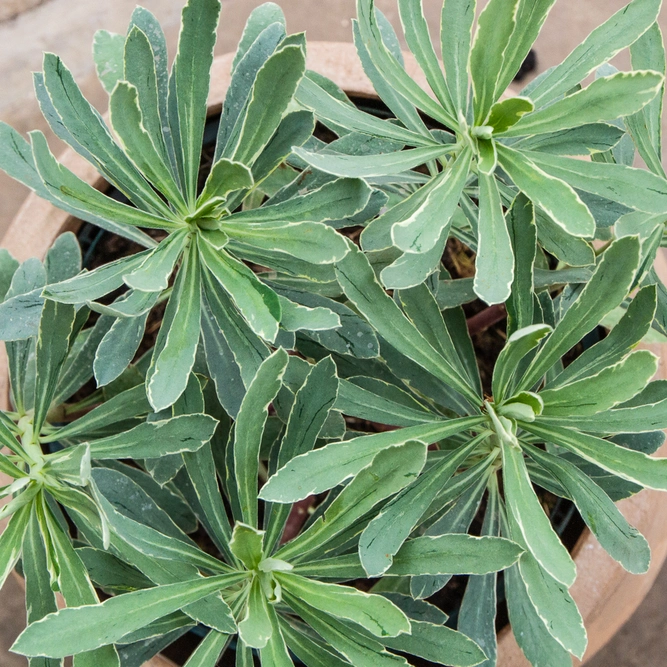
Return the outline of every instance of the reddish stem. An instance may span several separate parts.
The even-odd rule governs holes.
[[[496,304],[485,309],[473,316],[467,319],[467,324],[468,330],[471,336],[481,333],[506,318],[507,314],[504,304]]]

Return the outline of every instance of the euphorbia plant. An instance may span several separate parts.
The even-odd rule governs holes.
[[[337,85],[305,67],[305,36],[287,35],[282,11],[270,2],[252,12],[232,64],[231,79],[219,121],[210,170],[200,169],[220,0],[188,0],[175,62],[169,71],[164,36],[154,16],[139,7],[125,36],[99,32],[94,45],[98,74],[110,97],[110,128],[83,97],[63,62],[48,53],[34,83],[41,107],[54,132],[97,168],[116,192],[99,193],[55,160],[40,132],[26,139],[0,124],[0,167],[65,211],[148,248],[87,272],[74,236],[62,235],[43,261],[18,262],[0,252],[0,336],[7,344],[12,406],[0,415],[0,469],[10,480],[2,491],[11,520],[0,540],[1,580],[19,563],[26,580],[29,625],[13,648],[36,664],[59,665],[69,655],[77,667],[138,667],[190,630],[202,638],[186,667],[212,667],[222,661],[269,666],[408,665],[418,659],[462,667],[495,664],[497,592],[503,589],[516,639],[531,664],[564,667],[587,649],[586,628],[569,592],[577,568],[543,506],[554,495],[572,504],[609,554],[631,573],[645,573],[651,555],[646,541],[613,504],[645,488],[667,490],[666,460],[652,458],[667,426],[667,393],[652,353],[634,348],[646,337],[667,333],[667,297],[651,265],[662,240],[667,199],[660,132],[664,61],[656,0],[635,0],[596,31],[564,61],[511,98],[502,96],[537,35],[554,0],[490,0],[472,37],[475,3],[443,2],[442,63],[437,59],[418,0],[398,2],[406,40],[436,97],[422,90],[404,71],[396,33],[371,0],[359,0],[354,36],[362,63],[393,119],[360,111]],[[478,297],[506,316],[503,348],[484,384],[462,307]],[[441,261],[450,235],[475,255],[475,275],[451,275]],[[449,620],[434,596],[456,575],[468,575],[465,592]],[[167,304],[154,347],[144,337],[147,320]],[[607,62],[628,46],[634,72],[618,73]],[[314,130],[315,117],[339,137],[327,145]],[[588,340],[602,322],[611,328],[593,345]],[[635,145],[650,171],[634,168]],[[55,592],[62,592],[67,608],[57,611]],[[355,233],[336,231],[364,226],[358,246]],[[599,78],[582,89],[582,80],[594,71]]]
[[[315,124],[310,112],[288,109],[305,69],[304,35],[286,36],[283,15],[272,6],[256,12],[237,53],[219,127],[212,168],[200,192],[198,176],[207,109],[210,74],[220,6],[219,1],[193,0],[184,10],[178,54],[168,75],[166,47],[160,26],[147,10],[136,10],[126,38],[101,34],[97,41],[98,68],[110,97],[110,122],[115,138],[92,106],[85,100],[66,66],[55,54],[45,54],[43,71],[34,77],[41,108],[55,133],[90,162],[130,201],[123,204],[95,190],[54,159],[41,132],[32,132],[30,145],[7,125],[0,126],[4,141],[0,166],[53,203],[80,218],[122,234],[150,249],[48,287],[47,296],[62,303],[83,304],[119,318],[105,342],[115,353],[95,370],[101,386],[115,380],[132,360],[142,336],[149,311],[164,294],[170,301],[147,377],[148,397],[156,411],[171,406],[185,389],[202,327],[206,330],[207,349],[220,346],[210,331],[227,329],[238,312],[256,335],[273,344],[282,324],[287,330],[333,328],[340,323],[336,314],[322,308],[312,310],[277,295],[243,263],[243,259],[297,275],[310,275],[346,254],[345,241],[322,222],[351,217],[365,209],[371,191],[362,180],[340,179],[273,205],[253,206],[257,193],[272,192],[267,183],[294,147],[308,140]],[[98,304],[98,300],[123,286],[130,288],[111,305]],[[163,231],[158,244],[140,229]]]
[[[535,202],[539,245],[568,264],[578,266],[593,263],[593,254],[586,241],[596,236],[596,225],[607,227],[630,209],[663,215],[667,204],[667,191],[659,157],[659,127],[655,129],[655,99],[659,118],[664,87],[664,55],[656,21],[660,0],[635,0],[597,29],[562,62],[530,83],[517,97],[502,97],[528,53],[555,1],[491,0],[482,11],[473,37],[476,3],[445,0],[442,12],[442,63],[437,60],[420,0],[399,0],[398,7],[407,42],[435,97],[428,95],[404,69],[396,35],[384,17],[375,11],[374,0],[358,0],[355,42],[365,70],[381,98],[400,122],[383,121],[348,106],[308,75],[299,86],[296,98],[327,124],[394,143],[375,156],[342,155],[332,148],[295,151],[312,166],[331,174],[403,181],[401,174],[427,162],[428,170],[424,185],[368,224],[361,237],[362,248],[370,252],[392,249],[395,254],[386,258],[381,280],[387,288],[406,288],[419,284],[438,267],[447,240],[456,227],[465,227],[467,241],[477,252],[474,292],[490,305],[508,300],[514,268],[512,241],[503,218],[503,206],[509,206],[515,195],[512,186]],[[659,174],[631,168],[613,153],[625,131],[612,122],[624,117],[643,157]],[[633,42],[633,62],[640,71],[611,73],[582,88],[581,81]],[[565,157],[595,155],[593,162]],[[427,115],[436,125],[427,126],[419,112]]]

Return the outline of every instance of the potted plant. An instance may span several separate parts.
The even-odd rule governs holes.
[[[163,35],[151,14],[139,8],[126,36],[97,35],[95,53],[101,80],[110,93],[110,129],[83,97],[62,61],[50,54],[35,79],[38,98],[53,129],[116,189],[111,198],[55,160],[40,132],[25,138],[1,125],[0,167],[68,213],[147,248],[82,272],[77,241],[70,233],[59,237],[43,262],[0,255],[2,338],[6,341],[13,403],[0,419],[7,504],[1,515],[12,517],[0,540],[3,577],[21,560],[31,622],[13,650],[57,664],[72,654],[76,665],[140,665],[195,626],[204,636],[186,665],[211,667],[221,660],[270,665],[496,664],[496,598],[500,576],[515,639],[532,665],[565,665],[586,652],[586,630],[569,591],[577,569],[545,511],[560,497],[570,503],[610,555],[633,574],[648,570],[648,543],[612,502],[646,489],[667,490],[666,462],[649,456],[662,445],[667,419],[664,381],[653,381],[658,359],[636,345],[664,331],[664,288],[651,267],[662,239],[667,188],[660,163],[659,121],[664,59],[656,19],[659,3],[636,0],[591,35],[573,55],[514,98],[498,100],[523,61],[553,2],[489,2],[472,39],[474,6],[444,1],[444,75],[429,38],[419,2],[399,2],[406,40],[436,97],[428,96],[404,70],[396,35],[371,0],[358,1],[357,52],[390,117],[357,108],[331,79],[307,70],[304,35],[287,35],[281,10],[271,2],[253,11],[234,59],[209,168],[200,168],[219,1],[190,0],[184,10],[178,56],[169,72]],[[476,355],[462,306],[474,301],[496,308],[486,319],[509,315],[496,339],[501,354]],[[474,275],[451,275],[441,262],[450,236],[458,241],[457,260],[476,255]],[[636,72],[616,73],[605,62],[630,45]],[[158,336],[146,345],[146,322],[157,313]],[[603,323],[612,330],[592,345],[587,337]],[[651,171],[631,168],[635,145]],[[579,83],[595,69],[601,77],[584,89]],[[443,599],[448,586],[462,591],[453,603]],[[68,607],[57,611],[58,591]]]

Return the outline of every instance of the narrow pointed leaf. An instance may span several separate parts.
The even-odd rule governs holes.
[[[262,435],[268,414],[269,405],[275,398],[281,386],[283,376],[287,366],[288,354],[281,348],[262,363],[242,402],[235,426],[234,457],[234,469],[244,521],[253,527],[257,527],[258,517],[258,504],[257,495],[259,459]]]
[[[622,8],[597,28],[579,45],[569,54],[565,60],[549,72],[531,91],[529,96],[539,108],[559,97],[584,80],[587,76],[622,50],[634,43],[656,20],[661,4],[660,0],[635,0]]]
[[[410,632],[410,622],[403,612],[388,599],[381,596],[365,593],[352,588],[310,580],[290,573],[282,573],[277,575],[285,589],[309,605],[323,612],[360,625],[377,637],[394,637],[400,634]]]
[[[498,143],[498,155],[500,164],[507,172],[521,192],[538,205],[549,215],[551,219],[570,235],[578,237],[592,237],[595,230],[595,221],[592,215],[573,188],[563,181],[549,175],[537,165],[521,153]]]
[[[208,415],[183,415],[166,420],[143,423],[127,432],[95,440],[90,443],[93,458],[101,460],[112,459],[137,458],[137,459],[152,458],[191,451],[196,451],[211,439],[218,422]]]
[[[511,287],[514,277],[514,259],[511,242],[502,208],[501,201],[495,178],[480,172],[479,177],[480,195],[479,236],[474,288],[477,295],[488,304],[505,303],[511,292]]]
[[[520,388],[527,389],[537,382],[556,361],[596,326],[604,316],[624,300],[631,287],[639,260],[639,243],[635,237],[623,237],[612,244],[603,255],[592,278],[584,288],[579,297],[563,317],[549,339],[539,351],[520,382]]]
[[[216,41],[216,31],[220,10],[220,2],[216,0],[190,0],[183,9],[178,51],[174,62],[172,75],[178,113],[178,121],[185,190],[189,202],[193,202],[195,197],[206,115],[213,51]]]
[[[23,655],[43,655],[49,657],[63,657],[114,643],[126,635],[154,621],[239,581],[242,575],[230,574],[146,589],[112,598],[101,604],[66,609],[50,614],[43,620],[33,624],[20,635],[11,650]],[[85,625],[86,633],[80,632]]]
[[[196,350],[199,339],[201,312],[200,281],[200,265],[196,245],[193,241],[178,275],[156,343],[146,381],[148,398],[156,412],[169,407],[180,397],[184,390],[195,361]]]
[[[372,462],[377,453],[385,449],[403,444],[409,441],[417,441],[430,444],[468,429],[473,429],[484,421],[484,417],[469,417],[405,428],[395,431],[358,437],[351,440],[332,444],[294,458],[269,479],[268,483],[261,490],[260,497],[273,502],[290,503],[330,489],[356,474]]]
[[[464,186],[469,175],[472,155],[469,150],[464,150],[460,156],[448,167],[443,176],[439,177],[439,184],[431,190],[428,196],[419,209],[408,218],[392,226],[392,240],[397,247],[405,252],[416,253],[421,253],[430,249],[437,243],[444,230],[448,229],[457,206]]]
[[[620,72],[611,76],[599,78],[582,90],[567,96],[547,107],[525,116],[509,129],[502,133],[502,137],[513,137],[557,131],[591,123],[614,120],[616,118],[634,114],[655,98],[663,83],[663,77],[656,72]]]
[[[503,441],[502,446],[504,486],[507,506],[528,548],[542,567],[558,581],[570,587],[576,578],[576,567],[569,554],[550,524],[549,520],[532,488],[522,451],[516,447]]]

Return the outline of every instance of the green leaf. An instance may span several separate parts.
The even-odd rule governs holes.
[[[350,666],[349,662],[336,653],[321,639],[316,638],[316,636],[306,632],[301,632],[294,628],[288,623],[281,620],[281,631],[287,642],[290,649],[296,656],[300,660],[308,667],[341,667]]]
[[[515,97],[500,101],[494,104],[490,111],[488,123],[493,129],[495,133],[501,133],[513,126],[526,114],[534,111],[534,105],[530,99],[522,97]]]
[[[185,664],[185,667],[215,667],[228,644],[231,636],[214,631],[210,631]]]
[[[242,523],[237,523],[234,527],[233,534],[229,546],[232,552],[245,567],[249,570],[256,570],[263,558],[264,532]]]
[[[665,394],[666,383],[662,381],[651,382],[639,395],[616,408],[588,416],[571,415],[556,417],[548,417],[547,419],[559,425],[595,433],[645,433],[664,428],[663,424],[667,424],[667,398]]]
[[[35,435],[39,435],[56,392],[59,375],[70,348],[70,337],[72,333],[76,312],[73,306],[47,300],[44,305],[35,352],[36,373],[33,424]]]
[[[293,662],[283,636],[281,630],[278,620],[278,615],[273,608],[269,608],[272,627],[272,634],[265,648],[261,649],[260,656],[263,665],[270,667],[295,667]]]
[[[527,547],[542,567],[555,579],[569,587],[576,579],[576,567],[569,554],[552,527],[531,485],[522,452],[519,448],[502,441],[503,477],[507,507]]]
[[[223,553],[229,555],[229,542],[231,535],[231,529],[223,500],[221,496],[215,471],[215,462],[210,443],[195,452],[182,454],[184,462],[198,500],[203,512],[207,525],[207,531]]]
[[[380,451],[368,466],[362,469],[337,497],[319,518],[305,531],[277,552],[277,557],[287,560],[297,557],[301,558],[331,542],[363,517],[382,501],[399,492],[418,477],[426,462],[426,448],[421,442],[409,441],[404,444]]]
[[[595,230],[595,221],[592,215],[573,188],[566,183],[549,175],[535,163],[520,152],[498,144],[498,158],[501,165],[507,172],[519,190],[545,211],[554,222],[570,235],[578,237],[593,237]]]
[[[446,147],[442,145],[404,150],[390,153],[360,156],[351,156],[332,153],[325,150],[318,152],[313,152],[303,148],[296,148],[294,153],[308,164],[323,172],[335,175],[356,178],[369,178],[399,174],[403,172],[425,164],[434,159],[442,157],[446,152]]]
[[[667,205],[667,187],[664,179],[645,170],[618,164],[609,164],[585,161],[524,150],[524,155],[530,159],[541,169],[553,177],[566,182],[574,188],[595,194],[638,210],[658,214],[663,213]]]
[[[383,640],[383,644],[389,648],[410,655],[418,656],[435,664],[462,667],[471,667],[479,664],[485,659],[485,654],[475,642],[464,634],[443,625],[438,625],[426,622],[411,620],[411,633],[401,635],[394,639]]]
[[[484,417],[466,417],[464,418],[409,427],[394,431],[357,437],[347,441],[335,443],[294,458],[274,475],[261,490],[260,497],[268,501],[284,503],[296,502],[307,497],[333,488],[345,480],[355,475],[372,462],[377,453],[387,448],[399,446],[411,440],[430,444],[469,429],[473,429],[484,421]]]
[[[630,482],[634,482],[644,487],[667,491],[667,478],[664,473],[667,468],[667,459],[655,459],[641,452],[617,445],[611,441],[563,427],[553,420],[539,419],[530,424],[521,422],[521,427],[546,441],[560,446],[607,471]]]
[[[441,462],[423,474],[382,508],[364,530],[359,540],[359,553],[361,562],[368,576],[373,577],[380,576],[390,568],[394,557],[433,502],[440,491],[445,487],[452,476],[479,444],[479,438],[472,441],[452,453]]]
[[[232,217],[233,222],[225,223],[222,228],[229,236],[251,246],[262,249],[273,250],[292,256],[313,264],[329,264],[341,260],[346,254],[348,249],[344,238],[329,226],[315,222],[273,222],[251,223],[241,220],[237,222]]]
[[[22,655],[44,655],[48,657],[63,657],[115,643],[124,636],[141,628],[154,621],[236,583],[244,578],[243,574],[234,573],[141,590],[112,598],[100,604],[66,609],[50,614],[44,619],[32,624],[19,636],[11,650]],[[85,625],[86,633],[80,632]]]
[[[118,318],[99,344],[95,358],[94,373],[98,387],[108,386],[112,382],[120,377],[133,360],[144,336],[148,313],[134,318]]]
[[[70,232],[66,232],[57,237],[48,251],[44,263],[47,274],[47,279],[49,283],[58,282],[68,279],[78,274],[81,270],[82,259],[81,250],[76,236]]]
[[[458,391],[475,405],[479,402],[476,392],[452,365],[438,353],[403,315],[398,307],[385,292],[378,282],[368,261],[361,251],[351,246],[350,251],[343,260],[336,265],[336,275],[346,295],[368,320],[371,325],[395,348],[433,375]]]
[[[321,612],[306,604],[297,597],[286,592],[285,597],[288,604],[297,613],[335,650],[346,658],[348,662],[356,667],[404,667],[408,665],[405,659],[385,651],[381,643],[357,630],[349,624],[339,621],[330,615]]]
[[[182,22],[177,55],[173,65],[172,75],[178,119],[182,165],[184,173],[184,188],[188,202],[191,206],[195,200],[210,81],[210,71],[213,60],[213,52],[216,41],[216,32],[220,11],[220,0],[189,0],[182,13]]]
[[[252,582],[247,601],[247,607],[245,616],[238,625],[238,633],[245,646],[253,648],[264,648],[269,641],[273,633],[273,627],[271,621],[271,613],[269,610],[266,598],[263,591],[259,577],[255,577]]]
[[[4,248],[0,250],[0,298],[4,301],[10,288],[13,277],[19,267],[19,262],[13,258],[9,252]]]
[[[256,26],[260,32],[255,34],[253,42],[248,44],[244,52],[237,51],[231,79],[224,101],[216,143],[214,162],[218,161],[223,154],[233,149],[242,127],[244,113],[259,71],[280,44],[285,38],[286,34],[284,18],[282,20]],[[252,21],[252,13],[249,20],[248,29]]]
[[[433,420],[433,415],[409,395],[394,385],[378,380],[359,376],[349,380],[341,380],[339,394],[336,404],[336,410],[346,415],[390,425],[401,426],[410,426]]]
[[[26,534],[30,520],[31,509],[32,505],[26,505],[13,514],[8,523],[0,538],[0,587],[4,586],[4,584],[16,565],[21,555],[24,538]]]
[[[202,192],[198,200],[198,205],[204,203],[216,198],[226,199],[229,194],[238,190],[248,189],[252,187],[254,183],[252,173],[249,168],[240,162],[235,162],[224,158],[217,161],[213,166],[207,178]]]
[[[660,0],[634,0],[619,10],[609,19],[597,28],[579,45],[573,50],[563,62],[548,72],[530,92],[529,96],[539,108],[567,93],[601,65],[608,61],[621,51],[632,44],[656,21],[661,4]]]
[[[211,439],[218,422],[208,415],[183,415],[166,420],[144,423],[126,432],[92,441],[90,445],[93,458],[101,460],[131,458],[135,459],[152,458],[191,451],[196,451]]]
[[[567,96],[545,108],[526,115],[508,130],[502,133],[501,137],[513,137],[557,131],[596,122],[613,120],[617,118],[634,114],[655,98],[663,83],[663,77],[655,72],[619,72],[611,76],[598,78],[587,87],[577,92]]]
[[[537,135],[521,138],[513,144],[515,148],[537,151],[556,155],[583,156],[587,157],[593,154],[606,152],[614,148],[625,134],[624,130],[614,125],[606,123],[595,123],[556,132]]]
[[[189,375],[194,365],[200,330],[201,310],[200,263],[196,245],[191,239],[191,244],[180,270],[156,342],[146,380],[148,398],[156,412],[171,406],[181,395],[187,384]]]
[[[394,558],[394,563],[387,573],[389,575],[407,576],[452,574],[486,574],[507,568],[516,562],[523,551],[518,545],[504,538],[488,537],[475,537],[464,534],[447,534],[435,537],[427,536],[415,538],[406,542]]]
[[[534,612],[544,624],[549,633],[561,646],[581,659],[587,647],[587,637],[583,620],[575,603],[568,591],[566,586],[559,582],[548,574],[531,554],[526,552],[521,557],[518,564],[518,568],[528,596],[534,608]],[[509,521],[512,535],[523,545],[523,540],[520,535],[516,535],[515,525],[510,515]]]
[[[69,539],[58,525],[50,510],[45,507],[44,515],[46,520],[42,527],[48,534],[59,568],[59,586],[68,606],[73,607],[98,603],[99,601],[84,565],[72,546]],[[111,667],[120,665],[118,656],[113,646],[106,646],[93,651],[78,655],[74,661],[75,667],[96,667],[100,664]]]
[[[258,501],[257,496],[259,459],[262,435],[268,414],[268,408],[280,389],[288,360],[288,355],[281,347],[262,363],[244,398],[240,408],[235,427],[234,454],[234,472],[244,521],[251,526],[256,528],[258,523]]]
[[[266,2],[253,10],[248,18],[232,64],[232,71],[236,70],[239,64],[261,33],[269,26],[275,23],[285,26],[285,18],[281,8],[276,4],[272,2]]]
[[[382,283],[387,289],[398,290],[403,290],[412,288],[422,284],[437,270],[441,260],[450,230],[446,228],[442,232],[440,237],[431,249],[422,253],[415,253],[407,252],[398,257],[394,262],[382,269],[380,276]]]
[[[138,90],[138,102],[142,118],[142,122],[161,161],[168,168],[172,181],[180,184],[180,175],[175,163],[174,147],[168,122],[167,104],[168,100],[168,80],[166,39],[157,20],[149,11],[138,7],[133,13],[124,48],[124,79]],[[182,203],[183,199],[179,189],[177,200]]]
[[[372,136],[389,139],[412,146],[432,146],[436,143],[431,137],[399,126],[377,118],[335,98],[320,86],[306,74],[299,85],[296,96],[297,101],[306,108],[313,110],[318,118],[343,127],[352,132],[357,132]]]
[[[94,34],[93,49],[93,54],[97,75],[107,93],[111,94],[115,87],[117,82],[123,78],[123,57],[125,41],[125,37],[105,30],[99,30]]]
[[[166,162],[166,158],[159,151],[145,126],[142,112],[140,106],[137,87],[121,80],[115,87],[111,95],[109,108],[111,124],[125,153],[136,166],[141,173],[174,205],[179,207],[182,211],[186,209],[186,204],[172,173]]]
[[[238,412],[245,390],[249,386],[262,362],[270,353],[265,344],[255,335],[223,291],[216,288],[211,277],[205,274],[204,279],[206,301],[202,323],[207,361],[210,373],[215,382],[218,395],[227,411],[234,415]]]
[[[339,386],[335,365],[329,356],[310,369],[304,384],[297,392],[290,412],[286,431],[280,446],[277,465],[282,467],[295,457],[311,451],[314,447],[335,402],[339,391]],[[291,505],[271,506],[267,525],[266,552],[270,553],[279,540],[291,510]]]
[[[578,299],[567,311],[552,334],[543,347],[539,350],[519,384],[519,389],[528,389],[535,383],[570,349],[598,324],[603,317],[621,303],[627,295],[631,287],[639,260],[639,244],[636,237],[624,237],[614,242],[604,253],[591,279],[583,289]]]
[[[92,158],[99,171],[137,206],[158,212],[167,212],[168,208],[151,188],[113,139],[99,114],[83,96],[71,73],[57,56],[47,52],[44,56],[43,81],[50,98],[51,102],[67,132],[72,148],[88,159]]]
[[[253,164],[267,144],[278,127],[295,93],[305,71],[305,54],[298,45],[284,47],[271,56],[258,71],[245,114],[239,138],[233,149],[225,151],[225,156],[248,165]]]
[[[371,59],[389,85],[428,115],[450,127],[455,127],[456,123],[451,114],[424,91],[420,86],[406,71],[384,43],[376,14],[374,0],[357,0],[357,14],[361,36]]]
[[[462,3],[455,0],[444,0],[441,19],[441,31],[442,53],[446,81],[456,114],[461,113],[466,116],[468,104],[468,90],[469,84],[468,71],[473,25],[475,17],[476,2]]]
[[[566,264],[576,267],[584,267],[595,263],[595,254],[590,244],[584,240],[571,235],[567,232],[547,214],[536,206],[536,216],[538,240],[544,249]]]
[[[430,132],[426,127],[417,110],[411,102],[401,94],[395,91],[375,65],[371,59],[361,36],[358,22],[353,20],[353,31],[354,43],[363,68],[378,95],[397,118],[410,130],[422,135],[422,142],[429,142],[432,138]],[[378,15],[379,25],[385,43],[389,44],[392,51],[398,59],[402,59],[401,47],[392,25],[383,14]],[[365,123],[365,119],[374,121],[375,117],[364,113],[360,120]],[[384,127],[392,124],[384,122]]]
[[[202,551],[191,541],[181,534],[177,537],[166,534],[157,529],[135,520],[116,510],[108,497],[110,490],[106,488],[106,493],[96,484],[105,485],[118,478],[118,474],[112,471],[96,469],[93,474],[94,482],[92,488],[95,501],[113,533],[135,550],[149,558],[174,561],[176,571],[181,570],[185,564],[189,566],[185,571],[194,568],[217,573],[230,573],[230,568],[214,557]],[[215,626],[222,630],[229,630],[229,619],[223,619]],[[223,605],[226,615],[232,616],[227,607]]]
[[[28,623],[33,623],[41,619],[48,614],[57,610],[56,596],[52,589],[48,571],[47,550],[40,528],[36,509],[33,507],[23,546],[22,565],[26,586],[26,613]],[[62,661],[45,660],[33,660],[29,661],[38,667],[62,667]]]
[[[295,303],[283,297],[279,297],[280,299],[282,313],[281,324],[285,330],[294,332],[300,330],[323,331],[341,327],[340,317],[334,312],[326,308],[317,307],[315,308],[309,308]]]
[[[510,297],[506,304],[508,315],[508,333],[510,337],[519,329],[532,325],[534,317],[534,267],[536,256],[537,235],[535,221],[535,212],[532,203],[524,195],[519,195],[514,201],[506,217],[507,225],[511,240],[514,257],[514,278]]]
[[[516,372],[519,363],[529,352],[537,347],[542,340],[552,332],[552,328],[545,324],[536,324],[521,329],[512,334],[500,354],[494,368],[492,386],[493,395],[496,403],[500,403],[506,396]]]
[[[591,415],[614,407],[621,403],[631,399],[643,390],[657,371],[658,360],[650,351],[636,351],[614,365],[609,365],[597,373],[540,393],[540,396],[544,402],[544,416]]]
[[[156,292],[164,290],[169,286],[169,279],[177,262],[187,245],[189,238],[185,231],[180,231],[171,235],[149,254],[140,265],[129,273],[123,276],[123,281],[131,288],[146,292]]]
[[[254,332],[266,340],[273,342],[278,334],[278,324],[281,314],[280,303],[276,294],[262,283],[258,279],[252,271],[243,264],[225,253],[217,252],[205,241],[200,241],[198,245],[200,257],[208,271],[231,297],[234,303]]]
[[[123,285],[123,275],[130,273],[141,265],[148,255],[150,251],[143,251],[129,257],[125,257],[100,267],[91,272],[85,271],[78,275],[65,281],[51,285],[45,288],[43,294],[46,298],[63,303],[79,304],[94,301],[114,291]]]
[[[533,604],[528,596],[525,584],[522,579],[517,565],[506,570],[504,574],[505,580],[505,591],[507,599],[509,615],[513,633],[523,653],[533,665],[548,667],[569,667],[572,663],[572,657],[551,635],[538,615]]]
[[[570,494],[584,520],[605,550],[627,570],[635,574],[642,574],[648,570],[651,558],[649,545],[639,531],[632,527],[606,493],[587,475],[578,467],[561,457],[557,457],[532,446],[524,445],[525,450],[534,460],[551,473],[555,478]]]
[[[481,663],[481,667],[492,667],[496,661],[498,648],[495,624],[498,592],[497,587],[497,576],[494,572],[487,575],[471,576],[468,581],[459,613],[458,626],[459,631],[474,640],[486,654],[487,660]],[[482,531],[482,536],[496,536],[500,534],[499,497],[496,477],[492,475],[489,485],[489,490]]]
[[[365,593],[354,588],[319,582],[288,573],[278,573],[276,576],[287,591],[313,608],[341,619],[360,625],[377,637],[391,637],[410,632],[411,623],[403,612],[388,599],[382,596]]]
[[[59,164],[51,152],[43,134],[37,130],[29,134],[31,141],[35,165],[51,200],[59,207],[76,214],[81,218],[113,233],[127,225],[159,229],[175,229],[180,225],[173,220],[171,212],[167,210],[159,214],[145,211],[112,199],[81,179],[63,165]]]
[[[496,84],[496,95],[502,94],[514,79],[519,71],[535,42],[550,11],[556,0],[523,0],[518,3],[516,10],[516,25],[503,54],[502,69]]]
[[[511,242],[504,216],[500,196],[495,178],[480,171],[479,176],[480,200],[478,253],[477,254],[474,288],[477,295],[488,304],[503,303],[509,297],[514,276],[514,260]]]
[[[393,225],[391,232],[393,243],[404,252],[421,253],[430,249],[437,243],[442,234],[448,230],[470,171],[472,155],[469,150],[464,150],[461,154],[438,179],[439,183],[432,189],[420,207],[409,217]]]
[[[651,171],[659,176],[666,176],[661,163],[662,153],[662,130],[661,125],[664,90],[664,83],[662,90],[655,99],[636,114],[623,120],[641,156]],[[660,26],[656,21],[630,48],[633,69],[657,71],[665,76],[665,51]]]
[[[619,322],[604,339],[587,350],[570,364],[556,379],[547,385],[548,389],[571,383],[586,377],[594,375],[619,362],[626,356],[649,331],[654,317],[656,305],[656,294],[655,287],[649,286],[640,290],[633,299]]]
[[[50,436],[43,436],[41,441],[47,443],[61,439],[84,438],[111,425],[151,412],[151,407],[146,398],[144,385],[141,385],[120,393],[106,401],[99,406],[68,425],[58,429],[56,433]]]
[[[415,57],[425,75],[429,85],[439,101],[451,116],[456,117],[458,110],[453,104],[450,92],[430,37],[428,24],[425,18],[421,1],[407,0],[399,0],[398,5],[400,18],[403,26],[405,37],[408,47]]]
[[[502,91],[497,88],[502,73],[501,64],[511,36],[515,29],[518,0],[490,0],[479,16],[477,29],[470,54],[470,67],[474,97],[474,117],[476,125],[485,125],[491,108]]]
[[[295,223],[308,222],[319,223],[353,216],[363,210],[367,205],[372,190],[360,179],[341,178],[326,183],[317,189],[275,204],[270,203],[261,207],[240,212],[224,219],[222,228],[225,232],[236,223],[246,225],[250,223]]]

